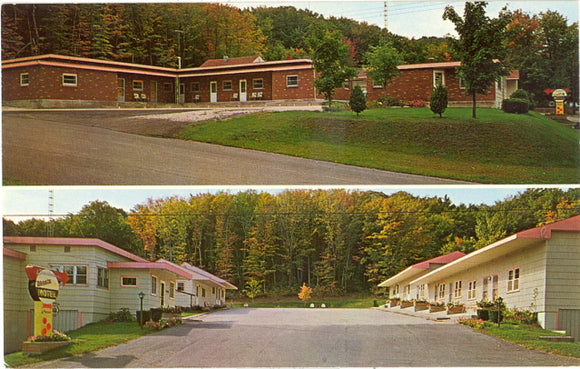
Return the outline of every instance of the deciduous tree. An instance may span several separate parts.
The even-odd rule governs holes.
[[[487,3],[482,1],[465,2],[464,16],[462,19],[450,5],[446,7],[442,19],[452,21],[459,36],[458,40],[453,43],[454,52],[461,61],[461,65],[458,69],[459,75],[462,79],[466,89],[466,93],[472,97],[472,117],[476,119],[476,95],[486,93],[491,86],[503,76],[509,74],[509,69],[504,60],[505,56],[505,46],[503,42],[506,28],[510,21],[511,16],[505,9],[500,12],[498,18],[489,18],[486,14]]]

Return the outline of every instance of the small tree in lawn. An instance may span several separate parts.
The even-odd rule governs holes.
[[[364,111],[367,107],[366,106],[366,97],[361,87],[357,85],[352,91],[349,101],[349,105],[350,107],[357,115],[358,116],[360,112]]]
[[[259,296],[261,289],[261,282],[255,279],[251,279],[246,283],[246,287],[244,291],[247,296],[252,299],[252,303],[253,302],[255,297]]]
[[[378,46],[371,46],[370,51],[365,54],[368,63],[365,66],[367,75],[370,76],[374,83],[382,85],[385,91],[385,97],[387,93],[386,90],[387,85],[399,74],[398,65],[402,64],[403,60],[398,51],[392,45],[384,43]]]
[[[310,29],[305,41],[309,49],[313,63],[317,76],[314,81],[314,86],[324,95],[330,110],[335,89],[341,87],[345,80],[352,78],[355,74],[355,69],[349,66],[349,56],[348,47],[343,41],[341,32],[337,30],[333,31],[318,23],[312,23]]]
[[[312,292],[312,288],[308,287],[304,282],[303,284],[298,295],[299,299],[305,303],[309,300],[311,299]]]
[[[464,16],[462,19],[450,5],[446,7],[443,16],[444,21],[448,19],[453,22],[459,37],[452,45],[455,53],[461,61],[461,66],[457,68],[460,76],[463,80],[466,88],[466,93],[472,97],[472,117],[476,119],[476,94],[483,94],[501,77],[510,74],[507,66],[502,60],[506,53],[503,41],[506,29],[512,18],[505,8],[501,11],[498,18],[487,18],[485,9],[487,5],[485,1],[465,2]]]
[[[443,113],[446,109],[448,104],[448,92],[445,86],[438,84],[435,88],[430,97],[430,109],[434,112],[432,113],[439,114],[441,118]]]

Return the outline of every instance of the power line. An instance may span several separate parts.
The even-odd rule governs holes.
[[[260,216],[276,216],[305,215],[309,214],[320,215],[361,215],[384,214],[430,214],[453,213],[477,213],[481,212],[488,213],[516,213],[540,211],[557,211],[562,209],[543,209],[522,208],[518,209],[454,209],[450,210],[424,211],[357,211],[350,212],[346,211],[329,211],[297,212],[237,212],[217,213],[213,212],[169,213],[132,213],[127,215],[127,217],[177,217],[200,216],[229,216],[246,217],[251,215]],[[3,217],[49,217],[49,214],[4,214]],[[73,214],[57,214],[58,217],[77,216]],[[580,207],[576,207],[576,211],[580,212]]]

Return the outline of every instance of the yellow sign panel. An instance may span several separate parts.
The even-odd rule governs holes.
[[[45,304],[40,301],[34,301],[34,336],[46,336],[53,332],[53,319],[52,304]]]
[[[564,101],[562,100],[556,100],[556,115],[564,115]]]

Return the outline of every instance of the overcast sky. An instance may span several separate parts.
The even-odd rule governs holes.
[[[432,36],[441,37],[447,34],[456,35],[452,21],[443,21],[442,16],[444,9],[447,5],[453,6],[459,15],[463,15],[463,7],[465,2],[452,1],[448,2],[440,1],[399,1],[387,1],[388,29],[395,34],[412,38],[419,38],[425,36]],[[344,17],[384,27],[384,1],[332,1],[328,0],[320,1],[258,1],[226,0],[221,2],[242,8],[264,6],[293,6],[299,9],[307,9],[325,16]],[[505,5],[510,10],[520,9],[530,14],[536,14],[550,10],[557,11],[568,19],[570,25],[578,20],[578,0],[570,0],[558,1],[554,0],[506,1],[493,1],[488,2],[487,10],[490,17],[496,17]]]
[[[187,198],[192,194],[226,192],[235,193],[252,189],[261,192],[277,193],[289,188],[287,187],[245,187],[241,186],[225,187],[151,187],[137,186],[119,187],[107,186],[103,187],[81,186],[70,187],[60,186],[14,186],[2,188],[2,213],[5,218],[18,222],[31,217],[42,218],[48,216],[49,190],[54,189],[54,207],[53,214],[57,217],[68,214],[77,214],[83,206],[94,200],[106,201],[113,207],[121,208],[128,212],[137,205],[145,203],[149,197],[155,199],[177,196]],[[487,204],[492,205],[497,201],[502,201],[509,197],[525,191],[527,186],[512,186],[463,185],[459,186],[368,186],[346,187],[348,189],[380,191],[389,194],[400,191],[405,191],[420,197],[443,197],[447,195],[456,204]],[[333,187],[306,187],[316,189],[329,189]],[[290,187],[292,189],[305,187]]]

